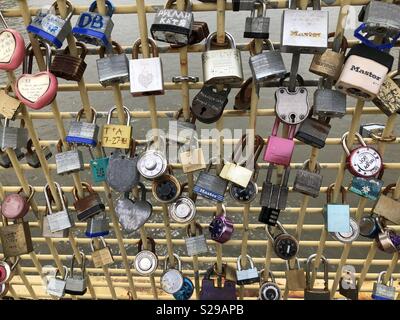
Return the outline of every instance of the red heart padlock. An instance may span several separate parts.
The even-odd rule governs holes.
[[[30,201],[34,194],[34,190],[32,186],[29,186],[30,190],[29,197],[21,194],[23,190],[22,188],[18,193],[11,194],[6,196],[1,206],[0,210],[3,216],[9,219],[19,219],[24,217],[28,213],[30,205]]]

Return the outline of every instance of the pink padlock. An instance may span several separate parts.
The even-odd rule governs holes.
[[[26,48],[26,54],[23,66],[23,73],[17,80],[15,84],[15,94],[20,101],[29,107],[36,110],[44,107],[51,103],[57,95],[58,83],[57,78],[48,70],[50,69],[52,52],[49,44],[40,42],[40,47],[44,47],[46,52],[46,62],[47,70],[32,74],[33,51],[30,43]]]
[[[0,32],[0,69],[3,70],[9,71],[17,69],[21,64],[24,58],[25,52],[25,43],[23,38],[21,34],[17,31],[9,28],[0,10],[0,20],[3,25],[5,29]]]
[[[18,219],[22,218],[29,212],[30,202],[34,194],[34,190],[32,186],[29,185],[30,192],[28,196],[21,194],[23,191],[22,187],[18,193],[11,194],[6,196],[1,206],[1,214],[8,219]]]
[[[267,145],[264,156],[264,161],[278,165],[282,165],[286,166],[290,165],[291,160],[294,149],[294,143],[293,139],[296,128],[296,125],[289,125],[288,138],[278,137],[277,135],[280,121],[276,116],[275,122],[273,128],[272,135],[269,137]]]

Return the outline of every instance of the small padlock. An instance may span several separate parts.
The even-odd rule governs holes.
[[[42,236],[46,238],[67,238],[69,234],[69,228],[65,229],[55,232],[51,232],[49,225],[48,218],[47,220],[47,215],[53,213],[53,210],[52,203],[55,203],[54,199],[51,193],[49,184],[44,189],[45,196],[46,202],[46,211],[43,217],[42,222]],[[65,208],[67,208],[67,199],[63,193],[61,201],[61,205],[65,205]]]
[[[280,232],[279,234],[275,235],[275,232],[271,233],[272,226],[266,225],[265,229],[268,237],[272,242],[274,251],[277,256],[282,259],[287,260],[293,259],[297,255],[299,248],[299,244],[296,238],[288,233],[287,232],[279,221],[277,221],[276,225]]]
[[[400,88],[393,79],[393,78],[399,74],[399,70],[394,70],[388,74],[382,84],[376,97],[372,100],[375,105],[388,116],[390,116],[395,113],[400,113]]]
[[[363,138],[370,138],[378,140],[379,137],[382,137],[383,132],[385,128],[385,125],[380,123],[368,123],[366,124],[361,124],[360,127],[359,132]]]
[[[25,121],[21,120],[21,124],[19,128],[17,127],[10,127],[9,125],[10,121],[7,117],[4,121],[4,126],[0,126],[0,149],[4,150],[8,148],[15,150],[16,149],[20,149],[26,146],[28,139],[28,130],[24,126],[24,122]]]
[[[384,225],[382,219],[378,216],[372,215],[368,215],[370,216],[366,216],[362,217],[359,223],[360,235],[371,239],[375,239],[378,235],[384,231]]]
[[[9,119],[10,120],[15,120],[16,116],[20,112],[22,104],[19,100],[9,94],[10,90],[12,90],[11,82],[10,84],[9,82],[3,90],[0,90],[0,114]],[[1,37],[2,33],[0,33],[0,46],[1,44]],[[1,60],[1,55],[0,58]]]
[[[374,201],[378,200],[382,188],[384,183],[382,180],[384,170],[382,169],[376,178],[371,178],[355,177],[353,176],[351,183],[348,189],[349,191],[354,193],[358,195],[371,200]]]
[[[194,218],[196,214],[196,206],[193,200],[188,197],[184,196],[183,196],[181,197],[180,197],[173,203],[168,207],[169,217],[175,222],[184,224],[185,223],[190,223]]]
[[[109,157],[107,156],[106,156],[98,158],[94,158],[90,160],[90,165],[92,176],[93,182],[97,183],[106,181],[106,175],[109,163]]]
[[[84,221],[104,211],[105,210],[105,206],[102,201],[98,193],[93,190],[92,186],[89,183],[83,182],[81,183],[84,193],[86,189],[89,193],[89,195],[84,195],[81,199],[78,195],[78,189],[74,186],[72,191],[74,198],[75,202],[73,204],[75,209],[77,213],[77,219],[80,221]]]
[[[50,278],[48,281],[46,289],[47,294],[48,294],[55,297],[62,298],[65,294],[66,280],[68,276],[68,268],[65,266],[63,266],[64,272],[64,276],[62,277],[58,277],[60,271],[57,269],[55,276]]]
[[[269,39],[269,32],[270,18],[266,16],[267,9],[265,1],[260,0],[254,0],[254,7],[251,11],[251,16],[246,18],[244,31],[243,38]],[[261,13],[259,10],[256,18],[255,15],[256,8],[255,7],[257,3],[262,6]]]
[[[16,268],[21,259],[20,256],[17,256],[14,261],[15,262],[9,261],[8,262],[9,258],[4,256],[0,262],[0,285],[2,285],[6,283],[9,283],[14,275],[15,268]]]
[[[167,174],[153,180],[152,185],[152,191],[154,198],[158,201],[162,203],[171,203],[175,201],[180,195],[182,190],[180,182],[174,176],[171,170],[171,174]]]
[[[188,277],[184,277],[183,280],[183,284],[181,289],[177,292],[173,294],[174,298],[177,300],[189,300],[193,294],[195,288],[193,282]]]
[[[188,146],[182,146],[179,151],[179,161],[181,162],[182,166],[183,173],[192,173],[196,171],[202,170],[206,168],[206,165],[203,150],[199,145],[196,133],[190,141]]]
[[[80,171],[85,169],[84,168],[83,155],[81,149],[80,151],[77,147],[73,147],[72,150],[67,151],[63,152],[62,147],[63,143],[61,139],[60,139],[57,145],[57,149],[58,153],[55,156],[56,166],[57,170],[57,174],[62,175]]]
[[[13,257],[21,255],[28,254],[33,251],[33,247],[30,230],[29,223],[20,219],[16,219],[12,224],[8,224],[8,219],[4,218],[6,222],[0,229],[0,239],[2,244],[3,252],[4,256],[9,257]]]
[[[347,193],[346,189],[342,186],[340,186],[340,191],[342,195],[342,204],[331,203],[331,199],[335,185],[334,183],[328,187],[327,192],[327,204],[325,204],[323,210],[323,214],[325,221],[325,227],[328,232],[350,232],[350,208],[348,204],[346,204],[346,197]]]
[[[165,174],[168,168],[167,158],[166,160],[165,152],[162,151],[163,149],[160,144],[161,139],[164,143],[165,142],[163,137],[159,136],[156,142],[155,140],[149,141],[147,146],[147,150],[140,155],[138,160],[137,167],[140,173],[144,178],[152,180],[160,177]]]
[[[163,273],[160,278],[161,287],[166,293],[171,294],[177,293],[183,286],[184,280],[181,270],[182,270],[180,257],[174,253],[173,256],[176,260],[178,265],[177,269],[173,267],[168,268],[168,263],[170,263],[168,254],[164,259],[164,269]]]
[[[319,87],[314,93],[313,115],[323,117],[331,117],[342,118],[346,113],[346,95],[339,91],[328,88],[323,88],[323,82],[322,78],[319,82]]]
[[[29,139],[26,146],[27,151],[25,155],[26,159],[28,165],[34,168],[40,168],[41,164],[36,150],[33,146],[33,144],[32,139]],[[41,151],[43,154],[46,160],[50,159],[53,155],[49,147],[47,146],[41,146]]]
[[[384,190],[378,199],[374,206],[372,210],[373,212],[396,224],[400,224],[400,202],[387,195],[391,192],[395,192],[396,184],[389,184]]]
[[[192,32],[191,32],[188,44],[191,45],[197,44],[201,42],[208,37],[209,33],[210,34],[208,26],[206,22],[200,21],[193,21],[192,28]],[[171,45],[172,48],[176,45]]]
[[[309,169],[310,160],[306,160],[303,165],[302,169],[296,171],[296,176],[293,185],[293,190],[312,197],[314,198],[318,197],[322,183],[323,178],[320,174],[321,167],[318,161],[315,166],[315,172],[311,172]]]
[[[311,277],[312,263],[316,258],[317,254],[313,254],[307,259],[306,268],[306,287],[304,290],[304,300],[330,300],[330,291],[328,287],[328,273],[329,267],[328,260],[321,254],[321,261],[323,265],[324,269],[324,289],[319,289],[313,288],[311,282]]]
[[[30,185],[29,186],[30,191],[28,195],[22,195],[23,189],[22,187],[18,193],[13,193],[5,196],[1,204],[0,209],[1,214],[8,219],[19,219],[24,217],[29,211],[30,206],[30,202],[34,196],[35,192],[34,188]]]
[[[394,281],[392,276],[390,276],[389,282],[388,286],[383,283],[383,277],[385,276],[387,272],[383,271],[379,273],[378,280],[373,285],[373,291],[371,297],[375,300],[395,300],[396,293],[396,289],[393,285]]]
[[[211,239],[222,244],[223,243],[227,242],[231,237],[234,231],[234,226],[232,221],[228,216],[227,218],[225,206],[222,206],[222,213],[219,215],[214,217],[209,226],[209,230],[211,235]]]
[[[320,149],[324,147],[331,128],[331,127],[327,120],[323,120],[312,118],[310,113],[309,115],[300,125],[295,135],[295,138],[304,143],[313,147]]]
[[[200,295],[200,300],[237,300],[235,282],[226,278],[226,270],[227,266],[222,264],[222,273],[217,273],[214,267],[208,268],[206,273],[202,281]],[[220,280],[219,282],[222,283],[222,279],[224,277],[223,286],[224,287],[220,286],[216,287],[214,284],[214,280],[210,279],[213,274],[217,275]]]
[[[206,241],[205,235],[203,233],[201,225],[199,223],[195,223],[195,231],[194,235],[191,231],[191,227],[189,224],[186,229],[187,233],[187,237],[185,238],[184,238],[187,251],[188,255],[189,256],[202,255],[200,254],[208,253],[208,247]],[[197,230],[199,234],[197,236]]]
[[[92,122],[81,122],[80,120],[85,111],[82,107],[78,113],[75,121],[71,122],[69,130],[67,135],[65,139],[67,143],[79,145],[83,145],[91,147],[96,147],[97,144],[99,127],[96,123],[97,113],[95,109],[91,108],[92,118]]]
[[[300,267],[300,263],[298,258],[296,257],[294,258],[296,266],[298,267],[291,268],[290,263],[290,261],[286,261],[287,270],[285,271],[286,279],[286,285],[289,291],[290,290],[297,291],[304,290],[306,287],[305,273],[304,269]]]
[[[96,268],[98,268],[109,265],[114,263],[114,259],[111,253],[110,249],[107,245],[103,237],[99,237],[101,243],[102,243],[103,247],[95,249],[94,246],[94,242],[93,237],[90,243],[92,251],[92,260],[95,267]]]
[[[358,289],[355,277],[355,273],[356,271],[354,267],[355,266],[348,265],[344,265],[342,268],[342,275],[339,284],[339,293],[345,297],[351,300],[358,300]]]
[[[255,283],[260,281],[260,278],[257,269],[254,265],[252,258],[248,255],[246,255],[246,257],[250,264],[250,268],[246,269],[242,269],[241,264],[241,254],[237,259],[237,269],[236,273],[237,279],[237,284],[239,285],[243,285]]]
[[[72,30],[74,37],[79,41],[97,46],[104,46],[106,47],[110,45],[111,33],[113,29],[114,24],[111,18],[114,12],[115,8],[111,1],[106,0],[105,4],[107,11],[105,16],[101,15],[95,11],[97,7],[97,1],[93,1],[90,6],[87,12],[81,13],[77,21],[75,26]]]
[[[357,239],[359,235],[359,226],[357,222],[352,218],[350,216],[349,223],[349,231],[347,232],[330,232],[330,235],[336,240],[341,242],[345,244],[350,243],[351,243]]]
[[[75,259],[78,263],[78,261],[75,256],[75,254],[73,254],[71,260],[70,271],[66,279],[65,293],[73,295],[77,295],[81,296],[85,294],[87,291],[86,268],[86,258],[84,253],[80,251],[81,259],[81,265],[80,263],[81,274],[80,276],[74,275],[74,267]]]
[[[134,263],[135,268],[138,273],[143,276],[149,276],[155,272],[158,266],[158,258],[155,252],[155,242],[153,238],[147,237],[148,243],[150,243],[150,250],[142,249],[142,239],[139,240],[138,245],[138,252],[135,258]]]
[[[386,227],[383,228],[383,229],[378,235],[375,239],[378,249],[379,249],[384,252],[391,254],[398,252],[400,252],[400,236],[392,229],[390,229]]]
[[[271,270],[268,271],[269,276],[271,279],[271,281],[268,281],[268,277],[265,277],[265,273],[266,273],[265,269],[264,269],[260,271],[260,286],[259,291],[258,300],[281,300],[282,295],[279,287],[276,282],[275,278]]]
[[[108,113],[107,124],[103,125],[102,132],[102,142],[101,140],[102,147],[116,148],[125,149],[129,149],[131,145],[132,126],[130,124],[131,118],[129,109],[127,107],[123,107],[123,109],[127,119],[126,125],[111,124],[112,113],[117,110],[117,107],[112,107]]]
[[[92,238],[99,237],[103,237],[109,235],[110,231],[109,230],[109,222],[106,214],[104,210],[102,213],[95,216],[91,218],[87,221],[87,225],[85,233],[86,237]]]

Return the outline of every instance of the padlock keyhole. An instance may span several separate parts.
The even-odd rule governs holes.
[[[202,107],[200,114],[203,115],[203,113],[208,109],[206,107]]]
[[[292,114],[289,115],[290,121],[293,123],[295,123],[296,117],[296,115],[292,113]]]

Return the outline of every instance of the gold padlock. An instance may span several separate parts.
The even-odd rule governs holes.
[[[94,240],[91,241],[92,257],[93,263],[96,268],[100,268],[100,267],[109,265],[114,263],[114,260],[109,247],[107,245],[103,237],[99,237],[103,245],[103,248],[95,249],[94,246]]]
[[[23,219],[16,219],[13,224],[9,225],[7,220],[8,219],[4,218],[5,223],[3,225],[0,229],[0,237],[3,249],[4,256],[11,257],[27,254],[33,251],[33,248],[30,230],[28,222],[23,221]]]
[[[389,73],[385,79],[381,87],[377,96],[373,99],[373,103],[382,111],[388,116],[390,116],[395,113],[400,113],[400,88],[393,79],[393,78],[399,74],[399,70],[396,70]]]
[[[118,108],[114,107],[108,112],[107,124],[103,126],[102,135],[102,147],[116,148],[125,149],[129,149],[131,141],[132,128],[130,125],[130,121],[131,119],[129,109],[125,107],[123,107],[125,115],[126,115],[127,121],[126,125],[111,124],[112,113]]]
[[[206,165],[204,156],[202,148],[195,148],[197,149],[193,149],[183,152],[182,151],[179,155],[181,164],[182,164],[182,169],[184,173],[188,173],[197,171],[202,170],[206,168]]]
[[[373,208],[373,212],[396,224],[400,224],[400,202],[388,196],[388,192],[393,192],[397,185],[393,183],[388,185],[384,190],[375,204]]]
[[[19,113],[21,105],[22,105],[20,101],[17,99],[9,95],[9,92],[11,88],[11,84],[8,84],[5,88],[4,90],[0,90],[0,114],[1,114],[6,118],[10,119],[11,120],[15,120],[16,115]]]

